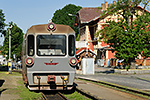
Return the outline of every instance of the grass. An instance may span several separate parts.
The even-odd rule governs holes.
[[[22,80],[22,74],[21,74],[17,72],[12,72],[12,74],[5,74],[8,72],[4,71],[0,71],[0,78],[3,78],[6,82],[7,78],[9,81],[9,77],[10,77],[14,78],[12,79],[16,81],[16,86],[15,86],[12,88],[7,88],[7,91],[4,92],[7,94],[16,95],[17,93],[18,97],[19,95],[21,99],[17,99],[20,100],[41,100],[42,98],[42,97],[41,93],[37,93],[33,91],[29,91],[29,89],[25,87],[25,86]],[[89,99],[84,96],[76,91],[74,93],[70,94],[65,94],[66,97],[70,100],[92,100],[90,99]],[[3,91],[4,90],[2,86],[0,90],[1,91]],[[10,87],[9,86],[9,83],[8,86],[5,84],[5,87]]]
[[[12,72],[12,74],[6,74],[9,72],[4,71],[0,71],[0,78],[6,76],[4,77],[15,76],[21,76],[23,75],[17,72]]]
[[[22,76],[20,73],[16,72],[12,72],[12,74],[6,74],[6,72],[4,72],[0,71],[0,78],[3,78],[5,81],[6,79],[10,80],[7,78],[11,77],[16,81],[16,85],[12,88],[8,88],[5,90],[8,90],[4,93],[9,94],[14,95],[12,94],[16,95],[17,93],[18,97],[19,95],[21,99],[19,100],[41,100],[42,98],[42,97],[41,93],[37,93],[32,91],[28,91],[30,90],[24,86],[26,85],[24,85],[21,75]],[[14,76],[20,76],[18,77],[12,77]],[[3,91],[3,89],[0,89],[0,91]],[[5,86],[6,87],[7,87],[6,83]],[[2,86],[1,88],[3,88]]]
[[[19,95],[21,99],[19,100],[41,100],[42,98],[42,97],[41,93],[37,93],[33,91],[29,91],[29,89],[25,87],[25,86],[22,80],[21,74],[17,72],[12,72],[12,74],[6,74],[6,72],[2,71],[0,71],[0,78],[4,78],[2,79],[6,80],[6,78],[12,77],[14,78],[12,79],[17,81],[16,82],[16,84],[18,85],[13,88],[7,88],[7,91],[4,93],[14,95],[16,94]],[[81,94],[76,91],[74,93],[70,94],[63,94],[70,100],[92,100],[88,98],[87,98]],[[19,77],[13,77],[14,76],[21,76]],[[3,91],[3,89],[0,89],[0,91]],[[7,87],[6,83],[5,86]]]
[[[40,93],[32,92],[34,91],[29,91],[28,87],[27,89],[24,85],[22,86],[17,86],[17,89],[16,90],[20,91],[19,94],[19,95],[22,99],[20,100],[35,100],[33,99],[37,100],[38,98],[42,98],[42,95]],[[18,81],[19,84],[23,84],[23,82],[22,81]]]
[[[62,94],[65,96],[70,100],[93,100],[88,98],[87,98],[81,94],[76,91],[74,93],[70,94]]]

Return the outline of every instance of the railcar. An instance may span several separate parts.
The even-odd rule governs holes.
[[[75,57],[75,32],[70,26],[66,25],[55,24],[51,21],[47,24],[34,25],[29,28],[23,38],[22,53],[22,74],[24,82],[30,90],[67,90],[72,89],[74,80],[77,62],[77,60]]]

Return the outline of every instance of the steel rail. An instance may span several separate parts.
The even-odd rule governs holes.
[[[58,92],[59,95],[65,100],[70,100],[68,98],[64,96],[61,92]]]
[[[42,95],[44,100],[50,100],[54,99],[57,100],[55,99],[60,100],[69,100],[69,99],[65,97],[62,93],[58,92],[55,94],[44,94],[42,91],[41,93]]]

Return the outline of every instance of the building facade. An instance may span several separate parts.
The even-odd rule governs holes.
[[[116,66],[118,62],[114,56],[115,54],[115,52],[112,52],[112,48],[102,40],[101,41],[97,41],[98,37],[95,36],[95,33],[102,29],[103,29],[103,25],[106,24],[106,21],[111,20],[118,22],[118,16],[116,15],[109,15],[101,16],[101,15],[105,9],[106,10],[111,4],[109,4],[106,2],[103,4],[101,4],[102,8],[103,9],[93,8],[89,8],[91,7],[85,8],[80,9],[78,13],[76,14],[78,17],[77,16],[75,22],[76,24],[74,25],[79,25],[80,23],[80,30],[79,35],[80,33],[79,40],[80,41],[86,41],[88,42],[88,46],[87,47],[96,53],[97,56],[95,58],[96,61],[99,61],[104,63],[104,66]],[[139,54],[139,61],[137,61],[139,65],[150,65],[149,60],[150,62],[150,59],[149,58],[143,62],[142,63],[143,59]],[[138,13],[142,13],[143,8],[139,6],[138,7]],[[133,15],[133,20],[136,19],[135,15],[134,17]],[[113,1],[114,4],[116,4],[116,1]]]

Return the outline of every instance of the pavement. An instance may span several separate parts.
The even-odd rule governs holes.
[[[75,80],[76,85],[77,83],[77,88],[83,91],[88,94],[90,94],[95,97],[99,100],[146,100],[148,99],[144,99],[140,97],[139,97],[126,93],[122,92],[109,88],[102,86],[96,85],[92,83],[80,80]]]
[[[144,99],[140,97],[139,97],[126,93],[122,92],[112,89],[102,86],[96,85],[92,83],[85,81],[76,79],[75,82],[77,84],[77,88],[78,88],[84,91],[89,94],[89,92],[92,96],[93,95],[101,100],[146,100],[148,99]],[[105,74],[111,73],[126,74],[145,73],[150,73],[150,69],[131,69],[127,71],[128,70],[122,69],[118,69],[103,67],[99,67],[95,66],[94,71],[95,69],[95,74],[97,73],[107,73]],[[84,76],[80,74],[77,74],[76,77],[78,78],[82,77],[83,78],[87,78],[92,79],[90,80],[95,80],[99,81],[96,79],[93,78],[95,77],[91,77],[89,78],[89,75],[84,75]],[[100,75],[102,74],[98,74]],[[93,76],[92,74],[91,76]]]

